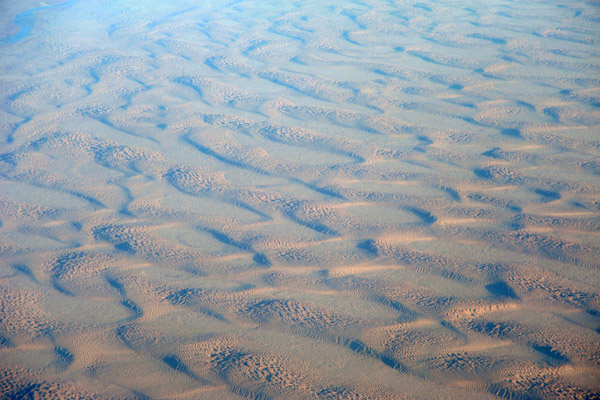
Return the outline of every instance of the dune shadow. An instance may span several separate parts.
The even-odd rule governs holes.
[[[519,297],[509,285],[505,282],[501,281],[496,282],[492,283],[485,286],[485,289],[493,295],[499,297],[503,297],[515,299],[519,299]]]
[[[121,301],[122,305],[131,312],[132,316],[128,318],[128,322],[133,320],[138,319],[143,316],[143,310],[133,301],[129,299],[125,299]]]
[[[437,220],[437,218],[429,212],[425,210],[415,207],[409,206],[405,206],[404,209],[405,210],[411,213],[420,219],[421,223],[427,226],[434,224]]]
[[[375,240],[370,239],[359,242],[356,246],[357,248],[363,250],[370,255],[374,257],[378,257],[379,253]]]
[[[561,199],[562,195],[558,192],[543,189],[539,188],[536,188],[535,190],[534,188],[534,192],[539,195],[543,198],[545,202],[549,202]]]
[[[490,170],[489,169],[479,168],[475,168],[473,171],[474,174],[479,178],[488,180],[493,178],[493,176]]]
[[[0,348],[5,348],[12,347],[13,345],[12,341],[8,338],[0,334]]]
[[[523,138],[520,130],[515,128],[505,128],[507,129],[502,129],[500,132],[502,135],[510,137],[518,138],[522,139]]]
[[[561,365],[564,364],[569,363],[569,359],[559,351],[548,345],[543,345],[532,343],[532,348],[536,351],[549,358],[553,361]]]
[[[128,242],[120,242],[122,243],[115,244],[114,247],[117,250],[128,253],[133,254],[137,253],[136,252],[135,248]]]
[[[442,186],[441,189],[443,191],[454,201],[458,203],[462,202],[461,201],[461,197],[457,190],[451,187],[447,186]]]
[[[75,358],[73,354],[67,349],[63,347],[57,346],[53,349],[55,355],[55,359],[54,363],[58,371],[63,371],[69,368],[73,363]]]
[[[108,284],[119,292],[120,295],[124,296],[125,294],[125,290],[123,286],[117,279],[111,277],[107,277],[105,278]]]
[[[38,283],[37,279],[29,267],[23,264],[17,264],[13,265],[13,267],[17,272],[21,273],[26,276],[32,281],[35,283]],[[1,227],[1,222],[0,225]]]

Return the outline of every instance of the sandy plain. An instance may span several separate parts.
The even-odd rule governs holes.
[[[595,1],[425,0],[285,1],[9,1],[0,2],[0,378],[1,399],[207,399],[600,398],[600,362],[600,8]]]

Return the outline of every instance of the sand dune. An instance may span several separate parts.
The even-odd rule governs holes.
[[[0,2],[0,399],[237,399],[596,398],[600,396],[600,153],[599,8],[594,2],[426,1],[278,2],[225,0],[165,2],[31,0]]]

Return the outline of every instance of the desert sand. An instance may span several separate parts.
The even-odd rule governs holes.
[[[600,7],[596,1],[428,0],[287,1],[229,0],[134,1],[130,0],[0,1],[0,399],[503,399],[600,398]]]

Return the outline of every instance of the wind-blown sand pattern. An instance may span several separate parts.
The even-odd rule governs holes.
[[[0,5],[0,399],[428,399],[432,398],[491,399],[600,398],[600,7],[595,1],[382,1],[304,1],[224,0],[140,1],[54,0],[45,2],[7,0]]]

